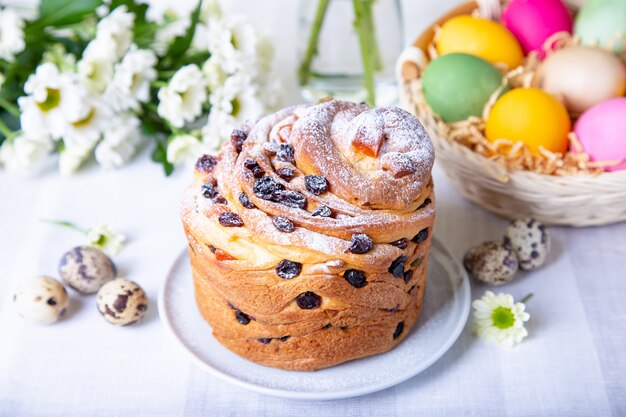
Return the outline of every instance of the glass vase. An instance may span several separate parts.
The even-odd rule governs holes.
[[[324,97],[329,96],[357,102],[366,102],[372,106],[389,105],[397,100],[397,90],[395,76],[395,62],[401,52],[403,44],[403,27],[400,0],[300,0],[299,9],[299,58],[298,77],[303,97],[310,102],[315,102]]]

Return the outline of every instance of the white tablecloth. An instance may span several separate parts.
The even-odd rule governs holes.
[[[167,416],[182,415],[241,416],[457,416],[610,416],[626,415],[626,224],[586,229],[551,228],[554,247],[547,266],[500,288],[520,298],[530,292],[536,294],[527,307],[532,316],[528,325],[530,337],[510,352],[489,346],[476,339],[467,328],[449,352],[428,370],[399,386],[361,398],[329,402],[307,402],[278,399],[248,392],[205,374],[189,362],[159,321],[156,306],[157,292],[173,260],[186,245],[178,217],[179,198],[192,173],[182,170],[165,179],[157,166],[148,162],[146,155],[122,171],[103,174],[93,167],[73,178],[62,178],[52,172],[28,180],[0,172],[0,416]],[[40,222],[42,218],[70,220],[86,227],[107,222],[129,235],[129,246],[115,259],[122,274],[142,284],[152,301],[145,322],[123,329],[108,325],[97,313],[94,296],[74,297],[67,319],[50,327],[26,324],[12,311],[11,295],[18,282],[35,274],[56,275],[57,264],[63,252],[82,241],[78,234]],[[506,222],[462,200],[436,169],[438,213],[435,235],[460,258],[468,246],[501,236]],[[274,0],[269,8],[258,2],[235,0],[229,5],[255,16],[256,25],[274,28],[284,80],[293,70],[295,16],[295,0]],[[409,38],[455,0],[437,2],[405,1]],[[486,288],[474,285],[473,296],[479,297]]]

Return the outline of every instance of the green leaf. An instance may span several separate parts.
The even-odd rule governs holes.
[[[40,29],[48,26],[61,27],[78,23],[86,17],[90,15],[95,15],[95,9],[102,4],[102,0],[42,0],[39,7],[39,18],[27,27],[26,31]]]
[[[155,162],[160,163],[163,167],[164,172],[166,176],[170,176],[174,169],[174,166],[167,160],[166,153],[166,146],[164,142],[157,140],[156,143],[156,147],[152,154],[152,160]]]
[[[202,0],[198,0],[198,4],[194,10],[191,15],[191,22],[189,27],[184,35],[176,37],[170,46],[168,50],[166,55],[172,59],[172,62],[174,62],[185,54],[189,48],[191,44],[199,18],[202,4]]]

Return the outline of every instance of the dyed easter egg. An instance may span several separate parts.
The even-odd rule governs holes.
[[[591,0],[580,9],[576,18],[574,29],[574,34],[582,39],[583,44],[590,45],[599,45],[605,47],[613,47],[614,52],[619,53],[624,51],[624,44],[623,37],[626,36],[626,0]]]
[[[496,89],[501,85],[502,75],[493,65],[483,59],[468,54],[452,53],[439,57],[430,63],[424,72],[422,79],[423,92],[426,100],[431,109],[436,113],[446,122],[454,122],[464,120],[472,116],[481,116],[485,105]]]
[[[615,98],[596,105],[582,114],[575,125],[574,130],[584,150],[590,157],[592,161],[623,161],[618,165],[605,168],[608,171],[613,171],[626,169],[626,98]]]
[[[439,55],[443,55],[456,52],[465,53],[478,56],[494,64],[503,62],[510,69],[517,67],[522,63],[524,57],[521,47],[516,39],[506,28],[495,22],[487,19],[466,15],[462,15],[446,21],[441,28],[437,38],[436,45]]]
[[[626,91],[626,68],[620,60],[610,52],[596,48],[580,46],[562,49],[550,55],[542,62],[537,73],[536,86],[559,98],[570,112],[578,114],[583,112],[595,105],[611,98],[623,96]]]
[[[553,96],[537,88],[518,88],[510,91],[505,94],[496,102],[491,111],[487,121],[485,133],[487,138],[491,141],[504,138],[515,142],[520,141],[526,144],[530,151],[537,153],[541,145],[548,151],[564,153],[568,146],[568,136],[571,126],[570,118],[563,104]]]
[[[554,34],[558,32],[565,31],[571,33],[572,29],[572,19],[564,3],[560,0],[512,0],[507,5],[503,11],[502,18],[502,22],[509,31],[514,34],[520,43],[525,53],[533,51],[541,51],[542,47],[547,39]]]

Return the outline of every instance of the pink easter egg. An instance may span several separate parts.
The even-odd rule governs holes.
[[[607,167],[605,171],[614,171],[626,169],[626,98],[622,97],[605,101],[594,106],[582,114],[575,125],[574,130],[584,150],[590,157],[592,161],[622,161],[619,165]]]
[[[542,58],[544,55],[541,50],[542,46],[549,37],[556,33],[561,31],[572,32],[572,18],[562,0],[511,0],[505,8],[502,15],[502,22],[509,31],[517,38],[526,54],[532,51],[539,51]]]

